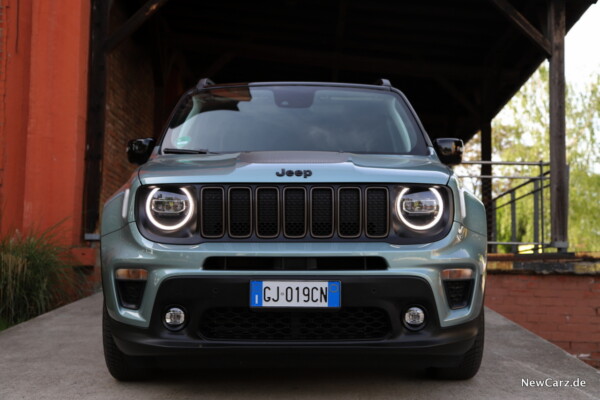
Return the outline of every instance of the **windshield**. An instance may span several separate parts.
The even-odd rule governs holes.
[[[323,151],[392,154],[427,154],[425,141],[411,113],[399,95],[392,92],[356,88],[317,86],[240,86],[208,89],[187,97],[178,107],[162,142],[162,151],[171,152],[175,150],[222,153],[227,152],[260,151]]]

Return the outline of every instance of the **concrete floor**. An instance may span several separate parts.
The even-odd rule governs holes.
[[[560,349],[490,310],[486,314],[486,349],[480,373],[473,380],[457,382],[430,380],[417,373],[376,369],[351,369],[340,371],[285,369],[231,369],[210,371],[204,370],[171,373],[151,381],[135,383],[119,383],[110,376],[105,367],[101,341],[101,315],[102,295],[98,294],[66,306],[0,333],[0,400],[25,399],[205,399],[222,398],[265,399],[298,398],[325,399],[339,398],[348,399],[420,399],[424,398],[471,399],[600,399],[600,372],[581,362]],[[541,380],[550,384],[563,380],[586,380],[586,387],[523,387],[522,379]]]

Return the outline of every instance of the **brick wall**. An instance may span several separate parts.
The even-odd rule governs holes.
[[[111,52],[107,60],[107,87],[104,147],[102,171],[101,208],[106,200],[121,186],[127,181],[136,166],[128,163],[125,151],[127,143],[130,139],[149,137],[153,137],[154,117],[154,88],[152,64],[150,57],[145,48],[130,38]],[[115,2],[111,14],[111,32],[126,21],[126,15],[120,8],[120,2]]]
[[[0,208],[3,202],[2,190],[4,166],[4,152],[6,147],[4,137],[4,125],[5,103],[5,91],[6,71],[5,67],[6,63],[6,32],[5,25],[6,27],[5,18],[5,0],[0,0]],[[0,210],[0,217],[1,215],[1,208]]]
[[[488,274],[486,289],[486,305],[496,311],[536,334],[548,340],[596,368],[600,368],[600,276],[578,275],[531,275],[509,274]]]

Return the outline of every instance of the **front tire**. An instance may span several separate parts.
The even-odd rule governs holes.
[[[120,381],[127,381],[142,380],[148,377],[149,371],[148,369],[140,366],[135,362],[135,357],[132,357],[125,354],[117,347],[111,332],[109,317],[105,303],[103,306],[103,340],[104,354],[107,367],[111,375],[116,379]]]
[[[433,368],[430,370],[431,376],[438,379],[455,380],[463,380],[470,379],[476,375],[480,367],[483,355],[485,331],[485,324],[484,309],[482,308],[479,318],[479,329],[473,345],[465,354],[460,364],[456,367],[444,368]]]

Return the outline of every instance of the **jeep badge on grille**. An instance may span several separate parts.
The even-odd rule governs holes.
[[[287,170],[282,168],[280,172],[276,172],[276,175],[279,177],[287,176],[291,177],[295,175],[295,176],[299,177],[302,176],[305,178],[312,176],[312,170]]]

